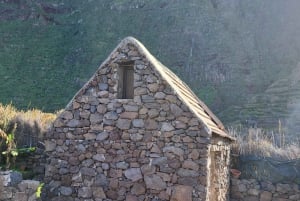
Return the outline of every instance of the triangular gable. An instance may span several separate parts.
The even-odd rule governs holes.
[[[170,86],[175,92],[178,97],[196,116],[202,122],[206,129],[210,134],[214,133],[223,137],[225,137],[231,140],[235,139],[229,135],[226,131],[222,123],[210,110],[192,91],[186,84],[182,81],[170,70],[156,59],[144,46],[144,45],[134,38],[132,37],[127,37],[121,41],[119,45],[114,49],[110,55],[100,66],[96,72],[102,69],[101,68],[109,63],[112,57],[116,54],[118,49],[127,45],[130,44],[137,48],[138,52],[146,58],[159,73],[163,79],[167,81]],[[70,107],[73,101],[76,97],[80,95],[88,88],[90,83],[91,83],[95,76],[95,74],[76,94],[66,107]]]

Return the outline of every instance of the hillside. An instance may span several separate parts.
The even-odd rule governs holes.
[[[278,120],[294,129],[294,125],[300,124],[300,117],[298,117],[300,92],[300,61],[300,24],[298,10],[300,2],[296,0],[285,1],[235,0],[226,1],[214,0],[199,1],[195,0],[184,1],[174,0],[127,0],[103,1],[89,0],[85,1],[77,0],[68,1],[64,0],[0,0],[0,78],[0,102],[5,103],[11,102],[19,108],[36,107],[45,111],[53,111],[63,108],[81,86],[90,77],[121,39],[129,35],[137,38],[161,61],[188,83],[195,92],[226,124],[252,122],[258,126],[273,127],[277,125]]]

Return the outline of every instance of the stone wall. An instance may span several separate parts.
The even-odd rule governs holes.
[[[207,178],[208,145],[211,143],[210,136],[199,120],[182,102],[177,96],[174,91],[155,69],[149,61],[132,46],[129,45],[123,48],[119,48],[83,89],[75,97],[65,110],[55,122],[52,130],[47,134],[46,151],[49,155],[49,163],[46,169],[45,180],[49,189],[48,198],[54,200],[60,199],[65,200],[125,200],[129,201],[148,200],[176,200],[195,201],[206,200]],[[135,65],[134,84],[134,99],[116,99],[118,91],[118,63],[122,60],[133,60]]]
[[[36,196],[36,191],[40,183],[39,181],[29,180],[22,180],[22,176],[20,173],[11,171],[4,171],[0,172],[0,201],[32,201],[39,200]]]
[[[277,183],[277,184],[269,182],[263,181],[260,182],[254,179],[244,180],[246,179],[231,179],[231,188],[230,193],[231,201],[300,201],[300,189],[298,184],[292,183],[285,183],[287,184]]]

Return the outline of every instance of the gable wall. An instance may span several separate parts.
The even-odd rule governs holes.
[[[173,91],[143,56],[139,54],[133,46],[128,46],[112,54],[110,60],[100,68],[90,81],[75,97],[66,109],[54,123],[52,130],[47,134],[46,149],[49,156],[46,170],[45,179],[49,186],[49,197],[55,197],[59,196],[73,200],[84,200],[90,198],[94,200],[106,198],[112,200],[145,200],[156,197],[162,200],[193,200],[204,200],[206,196],[206,181],[208,146],[210,142],[210,137],[202,126],[200,122],[176,96]],[[135,60],[134,99],[128,100],[116,99],[118,81],[117,68],[119,60]]]

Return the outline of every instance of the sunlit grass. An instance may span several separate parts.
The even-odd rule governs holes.
[[[300,158],[300,143],[298,138],[292,141],[286,141],[285,136],[280,129],[276,132],[272,132],[266,133],[263,129],[257,128],[250,128],[247,132],[243,131],[243,132],[233,128],[228,130],[231,134],[231,135],[236,137],[236,142],[232,146],[232,150],[233,154],[240,155],[253,155],[261,157],[268,157],[285,160],[290,160]]]

